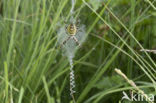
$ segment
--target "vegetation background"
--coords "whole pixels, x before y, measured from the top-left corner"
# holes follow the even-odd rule
[[[123,97],[122,90],[130,94],[130,91],[134,91],[139,94],[139,91],[121,76],[114,71],[115,67],[119,69],[131,80],[133,80],[139,89],[144,91],[145,94],[152,94],[156,95],[156,54],[150,50],[150,52],[140,51],[144,49],[154,50],[156,47],[156,4],[155,0],[76,0],[74,18],[81,20],[80,24],[84,24],[86,27],[86,32],[87,38],[80,49],[77,50],[74,60],[74,65],[76,85],[75,90],[76,90],[75,97],[76,103],[118,103],[116,102],[132,103],[126,100],[121,101],[122,95]],[[61,49],[57,48],[57,32],[59,29],[58,22],[65,26],[64,20],[69,20],[71,5],[71,0],[0,0],[0,103],[72,103],[72,98],[70,97],[69,84],[69,64],[68,59],[64,56],[62,56]]]

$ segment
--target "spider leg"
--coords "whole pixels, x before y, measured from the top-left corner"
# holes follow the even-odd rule
[[[67,28],[67,24],[65,27],[66,34],[68,34]]]
[[[73,40],[75,41],[78,46],[80,46],[80,44],[75,36],[72,36]]]
[[[77,32],[83,32],[82,28],[77,27]]]
[[[66,44],[66,43],[71,37],[70,35],[66,40],[65,39],[61,45],[61,47]]]
[[[76,25],[79,26],[80,24],[80,20],[78,20],[80,19],[76,20]]]

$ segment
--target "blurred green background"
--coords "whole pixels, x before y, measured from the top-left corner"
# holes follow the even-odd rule
[[[76,103],[139,103],[136,101],[121,100],[123,91],[130,95],[130,91],[135,91],[137,95],[139,92],[113,70],[116,68],[120,69],[129,79],[134,81],[139,88],[144,91],[145,94],[151,94],[156,95],[156,54],[152,51],[148,52],[140,51],[144,48],[150,50],[156,50],[156,4],[155,0],[76,0],[74,15],[75,20],[80,20],[80,24],[86,25],[86,34],[83,35],[87,37],[81,48],[79,48],[75,54],[74,63],[75,78],[76,84],[75,91],[76,89],[75,97]],[[61,49],[57,47],[57,35],[60,25],[64,26],[69,23],[63,22],[68,21],[71,16],[70,12],[71,6],[71,0],[0,0],[0,103],[74,103],[70,95],[69,87],[69,70],[70,66],[67,57],[62,55]],[[147,103],[145,101],[140,103]]]

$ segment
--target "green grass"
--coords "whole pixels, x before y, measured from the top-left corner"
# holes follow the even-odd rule
[[[74,59],[74,67],[76,84],[75,91],[76,89],[75,97],[76,103],[114,103],[121,102],[122,95],[122,91],[126,91],[127,94],[131,90],[137,93],[139,92],[113,70],[116,68],[120,69],[129,79],[134,81],[139,89],[143,90],[146,94],[152,94],[156,95],[156,55],[153,53],[141,51],[139,50],[144,49],[154,50],[156,46],[156,0],[150,0],[99,0],[100,2],[96,0],[76,0],[74,18],[81,20],[80,24],[84,24],[86,27],[86,34],[83,35],[87,37],[81,48],[76,51]],[[58,48],[57,37],[59,28],[66,26],[65,21],[71,17],[70,11],[71,7],[71,0],[11,0],[1,0],[0,3],[0,103],[73,103],[71,96],[70,98],[69,83],[69,70],[70,66],[67,57],[63,56],[60,48]],[[125,103],[131,103],[125,100],[124,100]]]

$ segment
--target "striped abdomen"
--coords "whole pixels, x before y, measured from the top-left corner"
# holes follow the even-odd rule
[[[75,35],[77,31],[77,29],[76,25],[72,24],[69,24],[69,26],[67,28],[68,33],[71,35]]]

